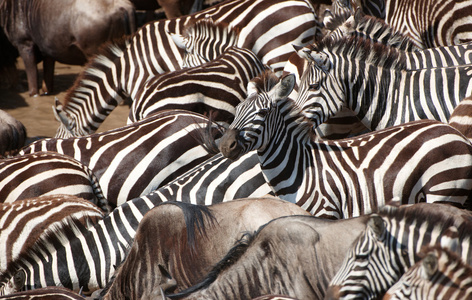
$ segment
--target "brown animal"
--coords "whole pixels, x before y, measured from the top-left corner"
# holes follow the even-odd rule
[[[25,126],[22,123],[6,112],[0,109],[0,157],[9,154],[13,151],[18,150],[24,146],[27,138],[27,134]]]
[[[65,64],[82,65],[86,63],[89,57],[95,54],[102,43],[111,39],[120,37],[135,30],[134,8],[130,0],[0,0],[0,24],[9,40],[18,50],[20,55],[24,62],[28,81],[29,95],[35,95],[39,94],[37,63],[43,60],[43,93],[51,93],[53,89],[53,77],[55,60]]]
[[[152,12],[157,9],[162,8],[165,14],[168,19],[190,14],[201,10],[203,6],[203,0],[144,0],[131,0],[137,10],[144,10],[150,12]]]
[[[166,203],[158,206],[147,213],[139,224],[133,244],[127,258],[117,271],[115,278],[103,299],[149,299],[158,294],[161,288],[169,290],[186,288],[196,283],[204,277],[210,270],[246,232],[254,232],[262,225],[277,217],[292,215],[309,215],[305,210],[294,204],[272,197],[254,199],[248,198],[221,203],[209,206],[198,206],[180,202]]]

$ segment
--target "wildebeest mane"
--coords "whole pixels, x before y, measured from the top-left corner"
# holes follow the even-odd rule
[[[244,255],[251,245],[260,231],[269,223],[266,223],[253,233],[249,232],[244,233],[243,235],[228,252],[212,269],[207,275],[201,282],[178,293],[165,296],[174,299],[179,299],[199,290],[207,287],[217,279],[220,273],[229,268],[233,265],[238,262],[240,258]]]

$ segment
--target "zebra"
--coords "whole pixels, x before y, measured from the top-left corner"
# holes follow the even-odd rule
[[[449,125],[455,128],[463,134],[470,140],[472,141],[472,117],[471,119],[472,113],[472,94],[462,100],[452,112],[448,122]]]
[[[103,193],[98,180],[94,173],[85,165],[71,157],[62,154],[51,152],[38,152],[31,154],[17,156],[0,160],[0,202],[6,203],[35,197],[43,195],[66,194],[76,196],[90,201],[98,206],[106,212],[110,209],[108,203]]]
[[[167,109],[185,109],[211,116],[212,120],[229,125],[234,118],[235,106],[241,102],[246,96],[246,88],[249,80],[261,73],[265,67],[252,51],[235,47],[230,47],[220,56],[216,59],[199,66],[161,74],[150,79],[137,94],[131,106],[128,120],[128,124],[138,121],[160,110]]]
[[[0,270],[4,270],[7,265],[13,260],[17,259],[20,253],[31,247],[38,238],[53,226],[67,217],[71,217],[76,219],[81,223],[89,227],[105,216],[104,212],[90,201],[71,195],[60,195],[46,195],[13,202],[0,204]]]
[[[433,47],[459,44],[468,42],[472,42],[472,17],[469,15],[472,8],[472,3],[466,1],[444,0],[418,0],[414,1],[404,0],[360,0],[360,6],[365,13],[385,20],[385,22],[398,31],[410,36],[418,47],[424,49]],[[337,0],[333,2],[333,14],[337,14],[351,10],[353,12],[353,1]],[[332,17],[328,14],[323,21],[326,25]]]
[[[472,173],[470,169],[472,162],[472,146],[468,140],[456,130],[448,125],[434,120],[423,120],[409,123],[366,134],[355,138],[339,140],[320,140],[314,135],[311,125],[295,103],[287,98],[293,88],[295,79],[293,75],[287,75],[278,82],[278,77],[273,73],[267,72],[253,80],[248,88],[248,98],[236,107],[235,119],[221,139],[218,147],[225,157],[236,159],[249,151],[257,150],[263,174],[276,195],[282,199],[298,204],[315,216],[329,218],[345,218],[368,214],[391,201],[407,203],[445,201],[461,205],[469,205],[469,196],[472,186]]]
[[[326,299],[351,299],[355,298],[370,299],[376,299],[386,292],[408,269],[421,259],[418,255],[423,246],[441,245],[446,246],[451,244],[454,239],[456,247],[450,247],[465,263],[470,264],[472,258],[470,213],[444,204],[432,204],[420,203],[411,206],[403,207],[384,207],[378,212],[371,215],[365,231],[358,238],[347,254],[343,263],[336,275],[331,280]]]
[[[212,146],[204,141],[206,134],[217,139],[222,133],[218,124],[210,123],[209,119],[199,114],[183,110],[165,110],[135,123],[115,129],[82,137],[60,138],[49,138],[36,141],[21,150],[19,155],[41,151],[47,151],[60,153],[74,158],[84,164],[95,174],[105,197],[111,206],[121,205],[125,201],[147,194],[174,179],[188,170],[214,155],[217,150],[212,150]]]
[[[401,51],[399,53],[405,61],[405,65],[408,70],[412,70],[430,68],[458,66],[472,63],[472,43],[458,45],[438,47],[421,50],[412,51],[412,42],[410,38],[399,33],[379,19],[366,15],[361,15],[358,10],[354,15],[350,17],[336,29],[323,38],[335,40],[340,39],[346,36],[355,36],[367,38],[396,48]],[[317,127],[317,133],[321,136],[328,138],[341,138],[367,130],[366,128],[349,108],[344,107],[325,123]],[[307,68],[308,63],[306,59],[302,59],[298,55],[294,54],[289,60],[284,69],[285,74],[286,72],[296,72],[298,81],[300,76]],[[291,96],[292,100],[298,98],[298,85]],[[311,51],[310,46],[303,51]]]
[[[430,247],[422,250],[420,254],[424,257],[408,270],[387,292],[384,298],[389,300],[406,299],[416,299],[431,300],[443,298],[452,299],[470,299],[472,296],[472,267],[468,264],[464,263],[462,259],[453,252],[447,248],[438,246]]]
[[[130,200],[117,207],[93,227],[85,228],[79,224],[69,224],[73,230],[61,231],[59,228],[37,243],[29,253],[25,253],[9,265],[6,272],[0,273],[0,294],[6,294],[23,289],[28,290],[48,286],[63,286],[78,292],[81,287],[84,293],[88,294],[105,286],[115,271],[114,266],[118,266],[125,258],[128,247],[134,238],[138,225],[145,213],[160,203],[168,201],[177,201],[203,205],[209,205],[239,198],[252,197],[259,197],[272,193],[262,174],[256,152],[251,152],[242,157],[236,162],[229,160],[218,154],[183,174],[171,182],[147,195]],[[15,278],[20,278],[20,280],[9,280]]]
[[[173,42],[170,33],[180,34],[184,28],[190,26],[198,20],[211,18],[215,23],[227,24],[232,28],[239,28],[238,47],[252,50],[262,62],[272,68],[280,71],[293,50],[291,44],[302,45],[308,44],[319,28],[312,6],[308,0],[230,0],[193,14],[177,18],[147,23],[130,37],[118,40],[106,47],[93,59],[79,76],[62,103],[57,99],[53,108],[54,113],[60,124],[55,137],[83,136],[94,132],[115,107],[129,97],[133,100],[137,92],[149,78],[157,74],[180,69],[184,51]]]
[[[4,296],[0,299],[6,300],[10,299],[11,300],[83,300],[84,298],[83,296],[68,289],[61,287],[44,287],[44,288],[33,290],[15,293],[9,296]]]
[[[309,61],[309,66],[304,72],[300,81],[298,95],[296,101],[302,107],[305,114],[313,122],[315,127],[324,122],[339,111],[342,107],[346,107],[353,111],[366,127],[371,130],[376,130],[419,119],[432,119],[447,122],[452,111],[464,97],[472,93],[472,64],[447,67],[429,68],[414,70],[407,69],[404,60],[401,55],[395,48],[375,43],[367,39],[351,37],[347,37],[337,40],[325,40],[310,47],[306,47],[297,52]]]

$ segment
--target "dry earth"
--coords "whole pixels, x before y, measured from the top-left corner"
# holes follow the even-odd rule
[[[52,107],[55,97],[62,101],[67,91],[73,84],[79,73],[83,70],[83,66],[75,66],[56,63],[54,83],[55,87],[55,91],[53,95],[34,97],[28,96],[26,76],[23,64],[19,57],[17,64],[19,75],[19,82],[13,87],[8,88],[4,87],[0,88],[0,109],[4,110],[23,123],[27,129],[28,137],[32,138],[37,137],[50,137],[54,136],[59,124],[55,118],[53,112]],[[129,106],[118,106],[99,128],[98,132],[104,131],[123,126],[125,125],[129,110]],[[40,75],[42,72],[42,64],[38,64]]]

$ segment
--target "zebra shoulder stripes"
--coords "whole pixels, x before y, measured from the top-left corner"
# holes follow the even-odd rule
[[[309,60],[309,67],[302,76],[297,101],[298,105],[302,106],[306,116],[314,122],[315,127],[324,122],[339,111],[341,107],[347,107],[352,110],[368,129],[375,130],[419,119],[434,119],[447,122],[452,111],[465,96],[472,94],[472,64],[437,68],[427,68],[415,70],[407,70],[405,62],[400,53],[394,48],[375,43],[367,39],[351,37],[346,37],[338,40],[326,40],[298,51],[303,56]]]
[[[34,142],[20,151],[21,154],[43,151],[57,152],[74,158],[90,168],[96,176],[106,198],[111,205],[119,205],[128,200],[144,195],[169,182],[193,167],[211,157],[214,153],[207,145],[203,138],[208,134],[216,139],[222,135],[218,125],[202,115],[184,110],[173,111],[162,111],[140,121],[117,129],[81,137],[73,137],[65,139],[57,138],[44,139]]]
[[[235,47],[230,47],[216,59],[199,66],[161,74],[150,79],[138,92],[131,106],[128,121],[130,123],[140,120],[160,110],[167,109],[184,109],[211,116],[213,121],[229,125],[234,118],[235,108],[246,96],[247,83],[263,71],[265,67],[252,51]]]
[[[358,297],[365,299],[376,299],[383,294],[412,266],[421,259],[418,254],[423,246],[446,245],[451,244],[451,239],[458,240],[454,251],[465,263],[470,264],[472,259],[471,234],[471,223],[460,216],[466,215],[470,218],[469,212],[464,213],[461,209],[454,208],[446,204],[432,204],[420,203],[412,206],[382,208],[378,213],[371,216],[366,229],[351,248],[339,270],[330,283],[326,299],[350,299]]]
[[[423,249],[420,254],[423,258],[413,266],[407,270],[405,274],[389,289],[383,299],[389,300],[412,299],[433,300],[443,298],[454,300],[465,299],[470,299],[472,296],[472,267],[466,263],[456,254],[447,248],[436,246]]]
[[[76,219],[81,223],[88,227],[97,222],[104,217],[103,211],[91,202],[72,195],[44,195],[38,197],[20,200],[10,203],[0,203],[0,270],[4,271],[9,262],[18,258],[20,253],[27,251],[41,235],[45,233],[64,219],[71,217]]]
[[[237,107],[235,119],[221,139],[219,147],[223,155],[232,159],[236,159],[248,151],[257,150],[263,174],[276,195],[285,200],[298,204],[316,216],[334,218],[344,218],[357,216],[375,211],[390,201],[405,203],[444,201],[466,206],[472,187],[472,175],[470,171],[472,164],[472,146],[466,138],[452,127],[436,121],[424,120],[405,124],[370,133],[354,138],[335,141],[318,139],[313,134],[312,128],[297,106],[287,97],[294,85],[294,75],[284,76],[277,84],[278,78],[272,73],[268,72],[252,81],[248,98]]]
[[[108,215],[92,227],[88,228],[78,225],[72,227],[73,231],[69,230],[62,232],[59,228],[45,240],[37,243],[35,248],[29,254],[25,254],[10,264],[6,272],[0,274],[0,293],[13,292],[11,288],[6,289],[11,283],[16,274],[26,280],[19,282],[14,282],[13,290],[17,290],[22,287],[27,290],[48,286],[63,286],[76,291],[83,287],[83,292],[87,294],[104,287],[114,273],[114,266],[120,265],[126,255],[126,249],[131,243],[135,235],[137,228],[145,213],[160,203],[167,201],[178,201],[196,204],[208,205],[238,198],[263,196],[271,192],[262,174],[256,153],[252,152],[242,157],[236,162],[226,159],[220,155],[216,155],[187,172],[168,184],[149,194],[126,202],[116,208]]]
[[[303,45],[310,42],[318,27],[312,5],[308,0],[231,0],[216,5],[191,15],[148,23],[142,27],[131,37],[106,47],[103,53],[96,56],[79,76],[74,85],[68,92],[63,106],[58,101],[53,109],[60,123],[56,137],[65,137],[73,135],[85,135],[93,133],[114,108],[127,97],[135,98],[136,93],[148,79],[156,74],[180,69],[184,51],[177,47],[170,36],[169,32],[180,34],[187,25],[202,19],[212,18],[216,23],[227,24],[232,28],[238,27],[240,31],[237,47],[251,49],[262,62],[270,61],[268,66],[280,71],[293,51],[292,44]]]
[[[18,156],[0,160],[0,202],[11,202],[43,195],[66,194],[73,195],[91,201],[105,211],[109,210],[108,203],[102,192],[98,179],[92,171],[85,165],[71,157],[62,154],[51,152],[38,152],[34,153]]]

